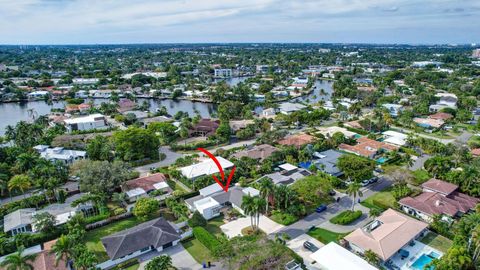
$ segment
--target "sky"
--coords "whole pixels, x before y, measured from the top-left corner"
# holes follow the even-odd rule
[[[98,44],[153,43],[217,43],[249,42],[378,43],[429,44],[459,44],[480,43],[480,0],[29,0],[0,0],[0,44]]]

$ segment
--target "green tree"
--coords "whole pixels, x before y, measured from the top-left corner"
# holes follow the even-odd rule
[[[231,133],[231,129],[229,124],[228,121],[222,121],[216,131],[216,136],[217,134],[218,138],[225,142],[229,140],[230,138]]]
[[[96,137],[89,141],[88,142],[86,147],[86,151],[89,158],[89,159],[94,160],[103,160],[112,161],[114,157],[113,150],[113,148],[108,138],[104,136],[98,135]]]
[[[36,229],[37,230],[44,233],[50,233],[54,231],[55,230],[56,220],[55,216],[47,212],[41,212],[43,213],[38,213],[33,216],[33,223]]]
[[[380,262],[379,258],[376,253],[375,253],[371,250],[366,250],[364,254],[366,260],[371,264],[377,267],[378,267]]]
[[[162,255],[154,258],[146,264],[145,269],[146,270],[166,270],[177,269],[173,267],[173,266],[171,257],[167,255]]]
[[[136,201],[133,211],[133,214],[138,218],[141,220],[145,221],[147,220],[154,215],[155,215],[159,208],[159,204],[157,200],[153,198],[141,198]]]
[[[354,155],[348,155],[348,154],[340,157],[337,163],[338,168],[343,172],[345,176],[353,181],[360,181],[371,178],[373,175],[373,171],[375,167],[375,162],[366,158]]]
[[[66,235],[61,235],[52,247],[51,253],[55,255],[56,265],[58,265],[59,261],[64,260],[66,265],[68,264],[69,259],[71,259],[73,255],[73,249],[75,245],[75,243],[76,242],[72,241],[72,238]]]
[[[101,193],[106,194],[110,194],[125,181],[130,178],[131,174],[130,170],[127,164],[121,161],[107,162],[109,161],[101,161],[81,160],[74,163],[72,167],[72,173],[79,177],[80,190],[83,192],[91,192],[97,194]]]
[[[172,123],[166,122],[156,122],[149,124],[147,129],[153,134],[155,134],[159,139],[161,144],[163,145],[168,144],[173,141],[176,137],[176,133],[177,127],[175,127]]]
[[[361,190],[361,186],[359,183],[355,182],[352,182],[347,188],[346,192],[348,195],[353,197],[352,202],[352,211],[354,211],[354,207],[356,202],[356,197],[359,196],[359,197],[363,196],[363,194]]]
[[[189,226],[193,228],[194,227],[200,226],[203,227],[207,225],[207,222],[203,216],[197,211],[195,211],[192,216],[189,220],[188,223]]]
[[[127,129],[114,132],[112,139],[114,146],[116,155],[121,159],[125,161],[132,161],[141,160],[147,158],[155,159],[158,158],[158,149],[160,144],[158,139],[150,131],[140,128],[134,127],[130,127]]]
[[[34,254],[24,255],[24,248],[23,246],[18,249],[18,251],[12,254],[7,256],[0,264],[0,266],[4,267],[8,270],[34,270],[34,268],[31,263],[35,260],[37,254]]]
[[[273,194],[275,189],[275,186],[271,180],[272,179],[266,178],[262,178],[259,182],[259,188],[260,194],[266,201],[266,207],[265,212],[268,213],[269,207],[269,202],[270,198]]]
[[[29,189],[31,186],[31,180],[29,176],[27,175],[22,174],[20,175],[16,175],[12,177],[8,183],[8,188],[10,192],[13,190],[18,190],[23,194],[25,195],[25,191]]]

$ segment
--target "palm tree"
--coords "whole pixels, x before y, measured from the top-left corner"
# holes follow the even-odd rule
[[[251,220],[251,226],[253,230],[255,226],[254,217],[254,207],[255,209],[253,197],[249,196],[243,196],[242,201],[241,207],[246,215],[249,215]]]
[[[33,262],[35,259],[37,254],[35,254],[23,255],[24,249],[22,245],[18,250],[18,251],[6,257],[3,262],[0,263],[0,266],[4,267],[8,270],[34,270],[34,267],[28,262]]]
[[[51,253],[56,255],[55,256],[56,260],[56,266],[60,260],[64,260],[66,263],[67,266],[68,264],[69,258],[71,258],[73,253],[73,248],[75,244],[70,237],[69,237],[65,235],[61,235],[52,247]]]
[[[148,265],[145,266],[145,270],[165,270],[174,269],[171,257],[167,255],[162,255],[158,257],[156,257],[146,264]]]
[[[116,203],[121,206],[122,206],[126,205],[127,197],[126,193],[113,193],[112,197],[112,201]]]
[[[259,222],[260,214],[262,214],[264,211],[266,203],[266,200],[260,197],[254,197],[253,203],[254,207],[253,213],[256,217],[256,221],[255,230],[258,230],[259,226]]]
[[[354,182],[348,186],[346,192],[349,196],[353,196],[352,205],[352,212],[354,209],[355,201],[357,196],[361,197],[363,194],[360,189],[361,187],[361,186],[358,182]]]
[[[269,200],[270,198],[273,194],[275,187],[271,179],[267,178],[262,178],[259,183],[259,187],[260,195],[267,201],[266,205],[266,209],[265,212],[268,213],[269,204]]]
[[[29,176],[21,174],[22,175],[16,175],[11,178],[8,184],[8,188],[10,192],[15,189],[16,189],[22,192],[23,193],[25,197],[25,191],[31,187],[31,180]]]
[[[480,256],[480,225],[477,225],[472,231],[468,243],[468,247],[470,251],[471,249],[472,254],[472,258],[474,262],[477,262],[479,260]]]

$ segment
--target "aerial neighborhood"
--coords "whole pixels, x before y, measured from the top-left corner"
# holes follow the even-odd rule
[[[0,46],[0,221],[0,269],[80,270],[95,269],[280,269],[419,270],[480,269],[480,49],[469,45],[390,46],[359,44],[174,44],[55,46]]]

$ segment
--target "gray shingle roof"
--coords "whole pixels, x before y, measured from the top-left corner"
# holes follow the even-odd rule
[[[134,227],[103,238],[101,240],[105,248],[107,253],[111,259],[117,259],[139,250],[152,246],[156,248],[180,239],[180,235],[172,225],[163,218],[159,218],[141,224]]]
[[[4,217],[4,232],[7,232],[11,230],[20,226],[24,226],[32,223],[32,216],[35,212],[35,208],[28,208],[24,209],[20,209],[13,212],[9,214]]]

